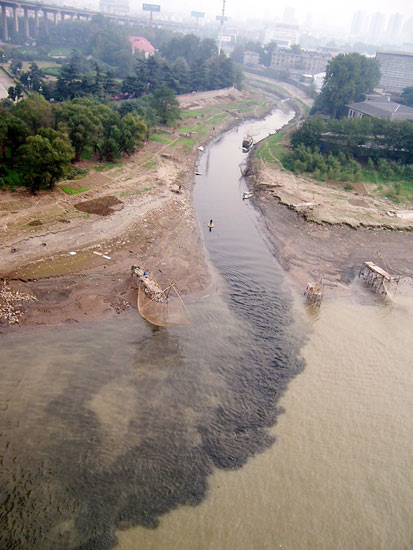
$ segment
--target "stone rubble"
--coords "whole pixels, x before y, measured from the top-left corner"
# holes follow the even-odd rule
[[[10,286],[3,280],[3,284],[0,288],[0,324],[4,324],[8,325],[19,324],[20,320],[24,313],[23,308],[24,303],[36,301],[37,299],[33,296],[17,290],[12,290]]]

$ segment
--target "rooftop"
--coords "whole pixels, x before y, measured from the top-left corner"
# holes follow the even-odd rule
[[[136,49],[142,51],[146,52],[151,53],[155,52],[155,49],[149,41],[145,38],[141,36],[129,36],[129,40],[132,46],[132,50],[135,51]]]
[[[371,101],[366,101],[354,103],[347,105],[348,108],[362,113],[367,115],[390,120],[402,121],[403,120],[413,120],[413,108],[397,103],[390,101],[379,101],[369,100]]]
[[[384,51],[377,51],[376,54],[377,55],[383,54],[388,55],[393,55],[406,56],[413,57],[413,52],[394,51],[386,51],[382,50]]]

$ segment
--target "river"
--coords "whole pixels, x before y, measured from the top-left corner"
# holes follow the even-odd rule
[[[339,298],[323,303],[319,315],[310,315],[276,260],[273,249],[263,235],[257,210],[241,196],[246,187],[240,173],[245,159],[240,146],[245,133],[258,139],[286,123],[292,114],[285,105],[264,121],[246,123],[213,142],[201,157],[193,198],[204,235],[205,247],[216,275],[217,290],[188,303],[192,325],[165,329],[152,327],[132,311],[103,324],[43,330],[25,330],[0,336],[2,355],[2,396],[1,548],[48,549],[239,549],[407,549],[413,546],[410,512],[413,502],[412,438],[413,348],[410,344],[412,310],[402,301],[392,308],[372,299]],[[215,226],[210,233],[206,224],[212,217]]]

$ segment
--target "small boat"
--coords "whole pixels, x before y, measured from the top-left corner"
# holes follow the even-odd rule
[[[250,148],[251,148],[253,144],[253,140],[251,136],[245,136],[242,142],[242,147],[243,151],[248,152]]]
[[[244,192],[243,195],[243,201],[244,199],[248,199],[252,198],[253,194],[252,192]]]

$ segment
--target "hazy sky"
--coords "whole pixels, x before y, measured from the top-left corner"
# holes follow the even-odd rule
[[[333,24],[350,23],[354,12],[360,10],[370,13],[379,12],[386,14],[400,13],[408,18],[413,16],[413,0],[348,0],[341,2],[336,2],[329,0],[294,0],[277,2],[273,0],[226,0],[225,14],[234,19],[238,15],[264,19],[277,17],[281,18],[287,5],[293,7],[299,23],[303,23],[308,12],[312,13],[313,24],[319,20],[324,23],[329,22]],[[219,15],[222,10],[222,0],[164,0],[159,2],[162,10],[172,10],[178,6],[189,11],[203,11],[210,15]]]

